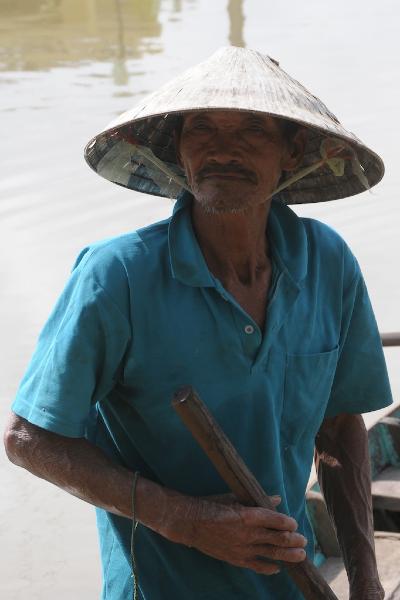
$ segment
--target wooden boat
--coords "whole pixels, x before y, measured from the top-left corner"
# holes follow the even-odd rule
[[[398,405],[372,426],[368,433],[372,475],[372,493],[374,512],[375,540],[378,567],[382,583],[386,593],[385,600],[400,600],[400,406]],[[316,563],[324,577],[340,600],[348,600],[348,582],[335,533],[328,514],[318,483],[313,479],[307,493],[307,506],[316,539]]]

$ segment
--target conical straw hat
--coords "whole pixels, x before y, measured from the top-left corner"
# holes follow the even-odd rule
[[[89,142],[85,149],[85,157],[88,163],[97,173],[113,182],[131,189],[158,196],[175,198],[186,185],[184,173],[177,164],[174,139],[174,132],[181,114],[190,111],[230,110],[267,114],[293,121],[309,129],[304,159],[299,168],[299,174],[290,185],[279,193],[279,199],[288,204],[320,202],[355,195],[377,184],[384,175],[383,161],[352,133],[346,130],[322,102],[280,68],[276,61],[256,51],[237,47],[224,47],[213,54],[210,58],[180,75],[146,98],[136,107],[122,114]],[[342,145],[347,153],[345,160],[327,160],[325,142]]]

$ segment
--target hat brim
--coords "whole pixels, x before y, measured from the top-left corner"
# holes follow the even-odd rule
[[[376,185],[384,176],[384,167],[382,159],[352,133],[346,130],[324,104],[284,71],[269,57],[248,49],[228,47],[218,51],[207,60],[179,76],[145,99],[135,108],[123,114],[89,142],[85,149],[85,160],[98,174],[115,183],[134,190],[158,196],[176,198],[182,188],[179,182],[185,177],[178,164],[175,145],[175,133],[179,117],[188,112],[222,110],[250,112],[292,121],[308,129],[304,159],[298,170],[311,166],[321,160],[321,144],[326,137],[333,137],[347,143],[356,154],[362,173],[360,178],[349,161],[345,161],[344,173],[340,177],[326,164],[279,192],[279,199],[286,204],[312,203],[338,199],[356,195]],[[157,162],[140,152],[141,147],[150,150]]]
[[[176,198],[183,189],[179,184],[136,151],[137,145],[149,148],[155,156],[163,162],[170,171],[180,178],[186,178],[177,161],[175,142],[179,116],[192,110],[156,115],[132,121],[107,129],[89,142],[85,149],[85,158],[90,167],[100,175],[116,184],[141,192],[161,197]],[[345,162],[344,174],[338,178],[326,164],[278,193],[280,200],[286,204],[297,204],[321,202],[353,196],[365,191],[365,187],[353,171],[350,162]],[[380,157],[352,136],[340,135],[335,131],[334,136],[353,146],[370,188],[376,185],[384,176],[384,164]],[[299,120],[290,119],[299,125],[307,128],[308,133],[303,161],[299,168],[305,168],[321,160],[320,148],[322,142],[328,135],[326,128],[322,129]],[[226,108],[204,109],[199,108],[198,111],[227,110]],[[269,116],[284,118],[280,115],[269,113]],[[129,141],[134,139],[136,144]],[[245,111],[257,113],[259,111]]]

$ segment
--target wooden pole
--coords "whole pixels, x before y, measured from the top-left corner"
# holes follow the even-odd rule
[[[245,505],[262,507],[275,510],[268,496],[254,476],[249,470],[231,443],[194,390],[190,387],[184,387],[176,393],[172,402],[173,407],[211,461],[223,479],[240,502]],[[284,563],[286,570],[304,596],[306,600],[338,600],[336,596],[321,575],[313,563],[306,558],[302,563]]]
[[[382,346],[386,347],[395,346],[400,346],[400,332],[392,332],[388,333],[381,333]]]

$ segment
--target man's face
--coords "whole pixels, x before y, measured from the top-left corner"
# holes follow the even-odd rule
[[[283,134],[282,127],[278,120],[272,117],[250,113],[218,110],[217,111],[188,113],[184,116],[181,134],[177,144],[178,156],[196,200],[209,212],[239,212],[264,203],[268,197],[276,188],[283,169],[290,167],[294,152],[290,153],[289,145]]]

